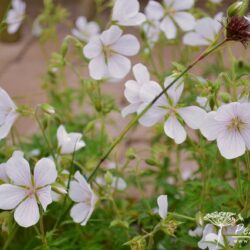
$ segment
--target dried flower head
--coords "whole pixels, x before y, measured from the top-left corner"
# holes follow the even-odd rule
[[[226,27],[226,34],[227,40],[238,41],[240,41],[245,47],[250,39],[250,23],[249,18],[241,16],[231,16],[233,17],[228,17]]]
[[[209,221],[212,224],[219,227],[223,227],[235,225],[236,221],[237,221],[235,213],[227,212],[217,212],[217,211],[215,212],[206,214],[204,218],[205,221]]]

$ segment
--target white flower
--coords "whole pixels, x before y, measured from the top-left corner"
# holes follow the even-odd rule
[[[141,93],[142,87],[144,84],[148,84],[152,83],[153,84],[158,84],[155,82],[150,80],[150,75],[148,69],[144,65],[139,63],[133,66],[133,75],[134,73],[135,80],[130,80],[125,83],[125,89],[124,94],[126,98],[130,104],[122,110],[122,116],[124,117],[128,115],[129,114],[136,112],[143,103],[143,98],[141,98]]]
[[[115,21],[118,25],[125,26],[135,26],[140,25],[145,21],[145,17],[144,14],[140,13],[139,10],[140,7],[139,2],[138,0],[126,0],[128,1],[120,0],[116,0],[114,4],[112,16],[112,21]]]
[[[74,176],[74,180],[70,182],[70,184],[69,195],[72,200],[77,203],[72,208],[70,214],[74,221],[74,222],[79,223],[84,226],[86,225],[89,219],[93,212],[97,199],[96,195],[95,195],[90,186],[82,175],[77,171]]]
[[[194,31],[189,32],[183,36],[183,43],[187,45],[194,46],[206,46],[210,44],[215,41],[216,37],[221,29],[222,25],[221,24],[223,14],[224,13],[220,12],[214,18],[206,17],[200,19],[196,21],[196,24],[194,28]]]
[[[160,32],[160,22],[156,20],[147,20],[143,25],[143,29],[144,33],[147,38],[148,44],[150,47],[151,48],[153,47],[155,43],[159,40]]]
[[[168,211],[168,199],[167,195],[160,195],[157,199],[157,203],[159,208],[158,212],[160,217],[163,219],[166,219]]]
[[[45,212],[48,205],[52,202],[51,193],[51,184],[55,181],[57,177],[57,173],[54,162],[47,158],[43,158],[36,163],[34,170],[34,176],[31,175],[30,167],[28,162],[19,154],[14,154],[7,162],[5,167],[8,178],[12,181],[11,184],[4,184],[0,185],[0,209],[6,210],[10,210],[14,209],[14,216],[15,220],[20,226],[25,227],[29,227],[36,224],[39,220],[39,209],[38,205],[40,203]]]
[[[1,88],[0,89],[0,140],[6,137],[9,133],[11,128],[16,120],[18,116],[18,114],[16,110],[17,108],[16,106],[7,93]]]
[[[93,21],[89,22],[88,23],[86,17],[82,16],[81,16],[79,17],[78,17],[75,24],[76,26],[77,27],[72,30],[72,34],[79,39],[83,41],[87,42],[92,38],[99,34],[100,30],[100,29],[97,23]]]
[[[194,0],[164,0],[164,7],[159,3],[155,1],[151,0],[146,8],[147,17],[150,17],[150,19],[161,20],[160,28],[168,39],[172,39],[176,38],[177,34],[177,29],[175,23],[184,31],[188,31],[193,29],[195,25],[195,19],[191,14],[186,11],[192,8],[194,4]]]
[[[109,77],[121,79],[127,75],[131,67],[131,61],[125,56],[131,56],[135,55],[139,52],[140,46],[138,41],[136,37],[132,35],[128,34],[122,36],[122,30],[117,26],[112,25],[109,29],[105,31],[98,37],[92,38],[89,42],[84,48],[84,55],[90,59],[89,68],[90,76],[94,79],[98,80]]]
[[[201,132],[209,141],[217,140],[217,144],[221,154],[227,159],[232,159],[240,156],[244,154],[246,150],[250,150],[250,103],[242,103],[234,102],[228,104],[222,105],[216,112],[214,111],[208,113],[201,128]]]
[[[123,191],[127,188],[127,184],[123,178],[119,177],[113,177],[113,179],[111,185],[112,188],[119,191]],[[97,176],[96,181],[100,186],[104,186],[106,185],[105,180],[103,177],[98,177]]]
[[[206,112],[202,109],[196,106],[190,106],[181,108],[177,107],[178,102],[182,93],[184,86],[183,79],[179,79],[175,84],[168,89],[166,95],[162,95],[146,113],[140,118],[139,122],[143,125],[147,127],[153,126],[156,123],[163,118],[167,118],[164,125],[164,130],[167,136],[174,139],[175,143],[179,144],[184,142],[186,138],[187,134],[183,126],[179,121],[180,117],[190,128],[195,129],[199,129],[205,117]],[[163,91],[159,84],[153,83],[155,84],[150,83],[148,84],[144,84],[141,90],[141,96],[144,100],[144,104],[141,105],[137,112],[137,113],[141,113],[148,104],[158,95]],[[174,76],[170,76],[165,79],[164,87],[166,87],[174,80]]]
[[[43,28],[41,24],[40,24],[38,19],[35,19],[34,23],[33,21],[32,30],[32,34],[34,37],[38,37],[42,34],[43,30]]]
[[[81,149],[82,148],[86,145],[84,141],[80,138],[82,138],[82,134],[80,133],[67,133],[64,126],[62,125],[60,125],[57,131],[57,135],[58,145],[60,149],[60,153],[63,154],[70,154]]]
[[[217,228],[213,225],[211,224],[207,224],[204,229],[203,231],[202,238],[198,243],[198,247],[201,249],[205,249],[214,250],[224,249],[225,244],[225,240],[226,240],[228,245],[233,247],[237,242],[238,239],[237,236],[231,236],[229,235],[234,235],[241,234],[244,229],[243,227],[239,227],[239,225],[233,226],[226,226],[221,228]]]
[[[7,29],[8,33],[12,34],[16,32],[18,32],[17,31],[21,25],[24,18],[26,6],[26,3],[21,0],[12,0],[12,8],[8,11],[6,20],[7,26],[8,24]]]

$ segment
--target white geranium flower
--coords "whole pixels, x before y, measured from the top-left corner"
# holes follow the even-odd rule
[[[36,163],[34,170],[34,176],[31,175],[30,167],[28,162],[19,154],[14,154],[7,162],[5,167],[8,178],[12,181],[11,184],[4,184],[0,185],[0,209],[6,210],[10,210],[14,209],[14,216],[15,220],[20,226],[25,227],[29,227],[36,224],[39,220],[39,209],[38,205],[40,203],[45,212],[48,205],[52,203],[51,192],[51,184],[55,181],[57,177],[57,173],[54,162],[47,158],[43,158]]]
[[[161,21],[160,28],[168,39],[175,39],[177,35],[177,29],[175,23],[179,26],[181,30],[186,31],[192,30],[195,25],[195,19],[192,14],[188,13],[187,10],[191,9],[194,4],[194,0],[164,0],[164,7],[159,3],[155,1],[151,0],[147,6],[146,9],[147,16],[153,19]]]
[[[215,41],[216,37],[221,29],[222,25],[221,23],[223,15],[222,11],[221,13],[220,11],[214,18],[206,17],[200,19],[196,21],[196,24],[194,28],[194,31],[189,32],[183,36],[183,43],[187,45],[194,46],[206,46],[210,44]]]
[[[16,120],[18,116],[18,114],[16,110],[17,108],[16,106],[7,93],[1,88],[0,89],[0,140],[6,137],[9,133],[11,128]]]
[[[58,145],[60,149],[60,153],[63,154],[70,154],[81,149],[82,148],[86,145],[84,141],[80,138],[82,138],[82,134],[80,133],[67,133],[64,126],[62,125],[60,125],[57,131],[57,135]]]
[[[119,191],[123,191],[127,188],[127,184],[123,178],[114,176],[111,185],[112,188],[117,190]],[[98,177],[97,176],[96,181],[100,186],[105,186],[106,184],[105,179],[102,177]]]
[[[120,0],[115,0],[114,7],[113,6],[112,21],[113,21],[117,22],[115,23],[122,26],[136,26],[140,25],[145,21],[145,17],[144,14],[140,13],[139,10],[140,7],[139,2],[138,0],[126,0],[128,1]]]
[[[217,140],[217,144],[221,154],[227,159],[232,159],[240,156],[244,154],[246,150],[250,150],[250,103],[242,103],[234,102],[228,104],[222,105],[216,112],[214,111],[208,113],[200,129],[202,134],[210,141]]]
[[[159,215],[162,219],[166,219],[167,218],[168,210],[168,199],[167,195],[161,195],[157,198],[157,202],[159,210],[158,211]]]
[[[179,79],[175,84],[168,89],[166,95],[162,95],[146,113],[140,118],[139,122],[143,125],[147,127],[152,126],[162,119],[165,118],[164,130],[167,136],[174,139],[175,143],[179,144],[184,142],[187,135],[186,131],[182,125],[179,120],[181,118],[190,128],[195,129],[199,129],[205,117],[206,113],[204,110],[196,106],[191,106],[179,108],[177,105],[183,90],[184,86],[183,79]],[[141,98],[144,99],[144,104],[141,105],[137,112],[138,113],[142,112],[147,105],[158,95],[163,91],[159,84],[153,83],[144,84],[141,90]],[[166,87],[174,80],[174,76],[168,76],[165,80],[164,86]]]
[[[100,30],[100,29],[99,25],[95,22],[94,21],[88,22],[86,18],[87,17],[81,16],[79,17],[78,17],[75,24],[76,26],[77,27],[72,30],[72,34],[79,39],[83,41],[87,42],[92,38],[99,34]]]
[[[198,246],[200,249],[204,249],[215,250],[224,249],[226,241],[227,241],[227,245],[231,246],[232,247],[236,244],[238,239],[237,236],[232,236],[230,235],[235,235],[243,233],[244,227],[240,227],[240,231],[239,229],[239,225],[233,226],[227,226],[219,228],[218,228],[211,224],[207,224],[203,230],[202,237],[202,239],[198,242]]]
[[[108,77],[120,79],[126,76],[131,68],[131,61],[125,56],[131,56],[135,55],[139,52],[140,46],[138,41],[136,37],[130,34],[122,35],[122,30],[117,26],[112,25],[109,29],[105,31],[98,37],[93,38],[89,42],[84,48],[84,55],[90,59],[89,68],[90,76],[94,79],[99,80]]]
[[[95,195],[90,186],[82,175],[77,171],[74,176],[74,180],[70,182],[70,184],[69,195],[72,200],[77,203],[72,208],[70,214],[74,221],[74,222],[79,223],[84,227],[87,223],[94,210],[97,199],[96,195]]]
[[[143,103],[143,98],[141,98],[141,92],[140,94],[143,85],[152,83],[153,84],[158,84],[155,82],[150,80],[150,75],[148,70],[147,67],[140,63],[133,66],[133,72],[135,79],[136,80],[130,80],[125,83],[125,89],[124,94],[126,98],[130,104],[122,110],[122,116],[124,117],[128,115],[129,114],[136,112]]]
[[[21,0],[12,0],[12,8],[8,11],[6,21],[7,25],[7,29],[8,33],[12,34],[16,32],[17,32],[20,27],[25,16],[26,3]]]

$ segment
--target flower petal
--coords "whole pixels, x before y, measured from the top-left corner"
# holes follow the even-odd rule
[[[172,39],[176,38],[177,30],[173,22],[170,17],[166,16],[162,21],[160,25],[160,28],[164,33],[167,39]]]
[[[125,77],[128,73],[131,67],[131,63],[130,60],[123,56],[118,54],[116,54],[108,58],[108,67],[110,74],[112,77],[120,79]]]
[[[212,111],[213,112],[208,113],[205,118],[202,125],[201,124],[200,130],[203,136],[204,136],[209,140],[211,141],[217,139],[217,138],[221,132],[222,133],[226,128],[226,124],[222,122],[220,122],[216,120],[215,119],[216,112]]]
[[[135,36],[128,34],[123,36],[122,36],[117,42],[110,46],[111,49],[116,52],[123,55],[127,56],[131,56],[135,55],[139,52],[140,46],[140,45],[137,38]]]
[[[107,64],[106,66],[104,55],[102,54],[92,59],[89,64],[89,71],[90,75],[93,79],[100,80],[104,78],[109,76],[108,69]]]
[[[83,52],[85,56],[86,57],[90,59],[92,59],[98,56],[102,53],[102,45],[100,39],[97,37],[95,37],[91,39],[90,40],[87,44],[83,49]]]
[[[166,219],[168,211],[168,200],[167,195],[161,195],[157,198],[157,202],[159,209],[159,214],[162,219]]]
[[[180,144],[184,142],[186,140],[186,136],[187,136],[186,132],[184,128],[177,119],[174,115],[171,115],[167,120],[164,125],[164,130],[167,136],[168,136],[174,140],[176,144]]]
[[[7,164],[6,163],[2,163],[1,165],[0,163],[0,180],[4,182],[8,182],[9,180],[8,176],[7,175],[6,168]]]
[[[164,13],[164,10],[161,4],[155,1],[151,0],[150,0],[148,4],[145,9],[145,13],[148,19],[159,20],[163,17]]]
[[[183,31],[187,31],[191,30],[195,27],[196,21],[195,23],[195,18],[190,13],[184,12],[178,12],[174,15],[174,19],[179,26]]]
[[[183,78],[181,78],[171,86],[167,91],[168,96],[170,97],[174,105],[176,105],[178,102],[183,91],[184,87],[184,85]],[[169,86],[175,79],[174,75],[170,76],[165,79],[164,86],[165,88]]]
[[[86,219],[89,217],[89,214],[91,210],[91,208],[90,206],[85,204],[86,203],[79,203],[75,205],[71,208],[70,215],[75,223],[80,223],[85,222],[87,223]]]
[[[246,149],[245,143],[240,133],[237,131],[232,130],[232,131],[225,130],[223,133],[219,134],[218,138],[217,139],[217,144],[221,154],[224,158],[229,159],[233,159],[238,157],[244,154]]]
[[[51,190],[51,186],[47,186],[45,187],[40,189],[36,191],[39,200],[44,210],[45,212],[47,207],[47,206],[52,203],[52,197]]]
[[[186,107],[178,109],[178,113],[183,119],[188,126],[193,129],[199,129],[202,125],[206,116],[206,112],[202,109],[196,106],[188,106],[190,107]]]
[[[13,156],[7,161],[6,166],[6,172],[8,176],[16,185],[20,185],[28,187],[32,186],[31,177],[30,168],[29,164],[24,158],[17,154],[13,154]]]
[[[57,171],[55,165],[55,164],[51,159],[47,158],[41,158],[36,164],[34,170],[34,178],[35,186],[38,187],[42,187],[46,185],[51,184],[56,181],[57,175]]]
[[[101,35],[100,37],[103,44],[107,46],[108,45],[114,44],[114,43],[118,41],[118,40],[121,36],[122,35],[122,31],[118,26],[114,25],[112,25],[109,29],[104,31]]]
[[[147,67],[140,63],[133,66],[133,73],[137,82],[141,84],[141,85],[146,83],[150,81],[150,75],[148,70]]]
[[[26,189],[14,185],[8,184],[3,184],[1,185],[0,186],[0,209],[7,210],[13,209],[27,196]]]
[[[39,208],[36,200],[35,197],[30,197],[23,201],[16,209],[14,215],[15,220],[20,226],[25,227],[29,227],[35,225],[39,220],[40,215],[39,214]]]
[[[136,103],[140,102],[140,91],[141,85],[137,82],[133,80],[130,80],[125,83],[125,89],[124,94],[127,100],[131,103]]]
[[[194,0],[175,0],[173,1],[173,5],[172,7],[176,10],[187,10],[192,8],[194,4]]]
[[[135,104],[131,104],[124,108],[121,113],[123,118],[124,117],[125,117],[130,114],[137,112],[137,111],[139,108],[141,104],[139,103],[133,103]]]
[[[185,34],[183,38],[183,43],[190,46],[206,46],[210,44],[210,42],[202,37],[200,34],[194,32],[190,32],[186,34]]]
[[[18,117],[18,113],[14,111],[13,111],[8,114],[8,115],[5,119],[3,123],[2,122],[1,120],[0,123],[0,140],[4,138],[6,138],[10,131],[13,125]]]

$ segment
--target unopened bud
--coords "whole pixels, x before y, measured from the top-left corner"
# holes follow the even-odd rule
[[[104,177],[106,184],[111,185],[113,181],[113,177],[111,173],[108,171],[105,175]]]
[[[54,107],[53,107],[50,105],[46,103],[42,104],[41,103],[41,107],[40,105],[42,111],[50,115],[54,115],[56,113]]]
[[[241,8],[243,3],[242,1],[238,1],[230,5],[228,9],[227,8],[227,13],[228,17],[237,16],[238,16],[241,10]]]

